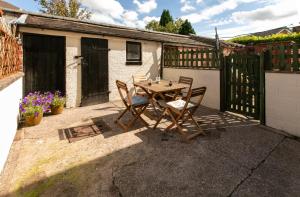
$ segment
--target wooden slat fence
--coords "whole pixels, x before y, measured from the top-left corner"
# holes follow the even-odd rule
[[[15,35],[16,35],[16,29],[5,22],[4,17],[3,19],[0,15],[0,79],[12,74],[21,70],[22,60],[22,48],[18,41],[18,40]]]
[[[266,70],[284,71],[295,72],[300,71],[300,44],[294,44],[290,45],[287,45],[269,46],[267,52],[266,51],[267,56],[266,61]]]
[[[164,67],[181,68],[203,69],[218,69],[219,67],[219,62],[217,57],[216,56],[216,52],[214,49],[206,48],[190,48],[169,46],[165,46],[164,49]]]
[[[231,54],[225,57],[225,71],[226,75],[225,79],[226,89],[226,110],[246,115],[247,116],[254,117],[255,119],[259,119],[260,113],[260,58],[258,55],[252,54]]]

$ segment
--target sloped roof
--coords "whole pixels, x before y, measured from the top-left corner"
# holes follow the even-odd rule
[[[203,42],[210,45],[215,46],[216,44],[216,40],[213,38],[206,37],[194,35],[192,35],[191,38],[195,40],[197,40],[201,42]],[[244,47],[244,45],[231,42],[220,40],[220,46],[224,48],[231,47],[229,48],[240,47]]]
[[[296,26],[294,27],[293,28],[293,32],[300,32],[300,26]]]
[[[270,35],[277,34],[284,30],[291,32],[291,31],[288,27],[284,26],[285,27],[281,27],[277,28],[264,31],[259,32],[251,33],[251,35],[258,36],[266,36]]]
[[[0,8],[3,9],[19,10],[21,9],[7,2],[6,1],[0,0]]]
[[[191,38],[191,36],[160,32],[144,30],[135,28],[131,28],[123,26],[114,25],[101,23],[96,23],[91,21],[74,19],[74,18],[63,17],[50,15],[37,13],[27,12],[20,10],[3,9],[5,13],[12,13],[18,15],[19,19],[15,20],[18,26],[47,29],[52,30],[72,32],[97,35],[119,37],[133,39],[152,41],[160,42],[168,44],[185,45],[192,45],[212,47],[215,46]]]

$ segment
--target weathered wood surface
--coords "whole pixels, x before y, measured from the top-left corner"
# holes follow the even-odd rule
[[[169,86],[169,81],[163,80],[162,80],[158,83],[154,82],[153,81],[151,85],[148,84],[148,81],[137,82],[133,84],[135,85],[142,88],[154,93],[163,93],[176,91],[184,89],[190,87],[186,84],[179,83],[175,82],[172,82],[172,86]]]

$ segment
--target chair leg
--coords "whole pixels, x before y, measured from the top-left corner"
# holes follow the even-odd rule
[[[147,122],[141,117],[142,113],[146,110],[147,106],[145,106],[140,109],[142,110],[139,110],[139,111],[134,108],[133,109],[135,115],[133,116],[137,116],[139,120],[140,119],[146,126],[149,126]]]
[[[168,109],[164,109],[163,113],[161,115],[154,126],[153,129],[157,129],[156,128],[164,116],[167,110]]]
[[[117,121],[121,119],[129,109],[127,107],[118,117],[115,121],[116,124],[117,122]]]

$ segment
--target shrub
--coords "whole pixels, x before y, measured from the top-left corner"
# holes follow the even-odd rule
[[[267,36],[244,36],[231,39],[230,42],[233,42],[246,45],[251,44],[265,43],[276,42],[293,41],[297,43],[300,43],[300,33],[292,33],[290,34],[275,34]]]

